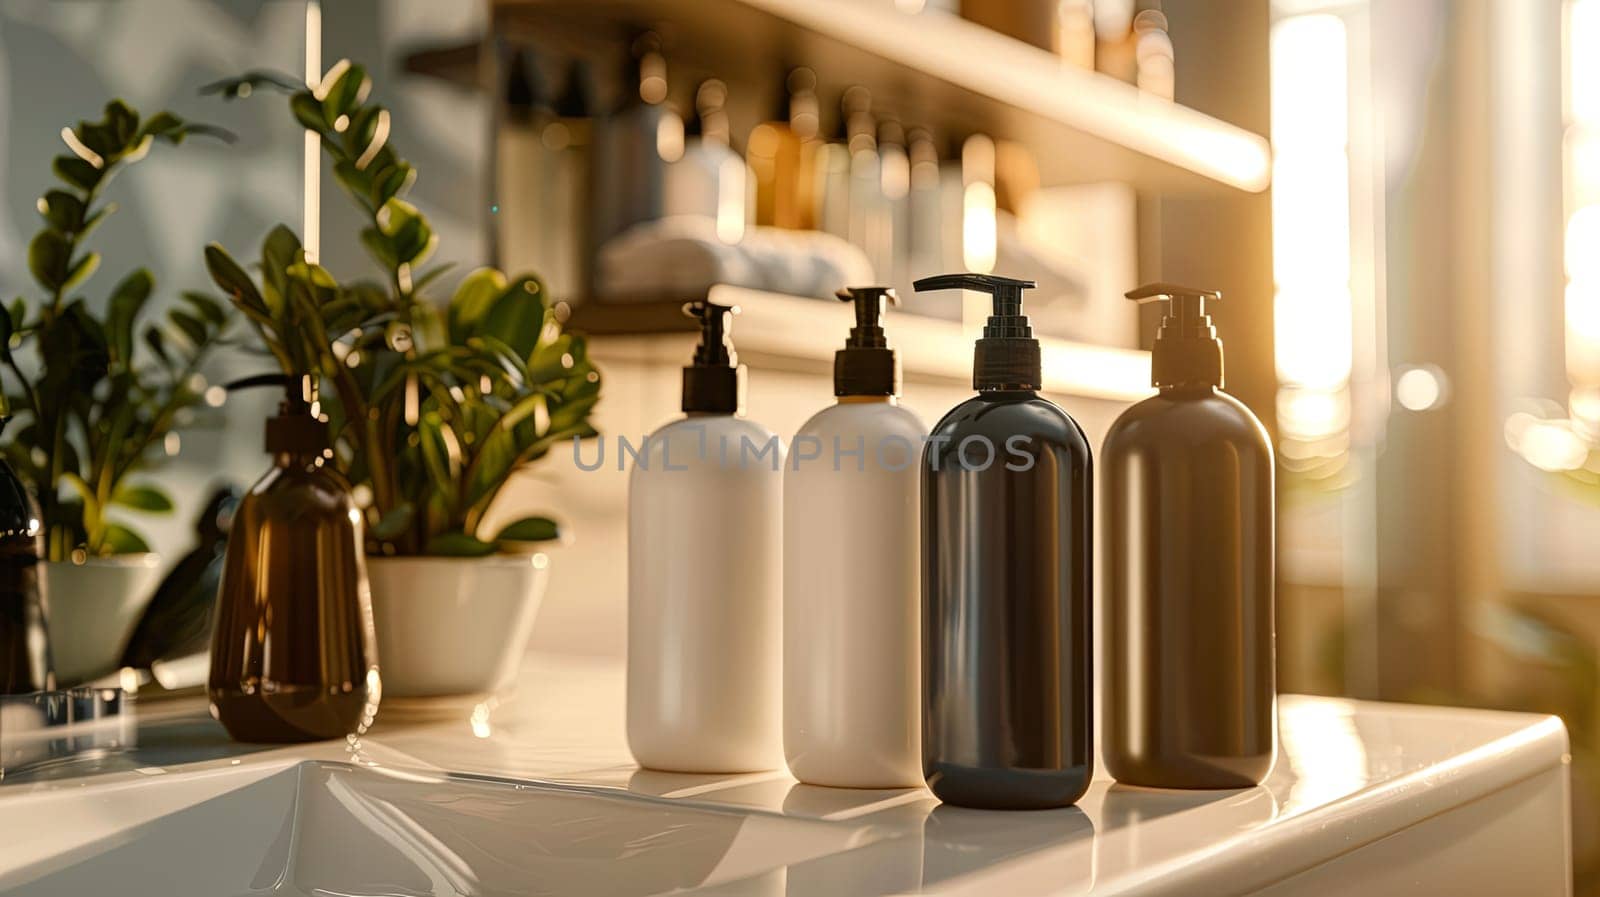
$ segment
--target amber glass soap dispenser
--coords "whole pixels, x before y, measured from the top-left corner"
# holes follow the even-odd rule
[[[331,468],[328,424],[319,411],[314,379],[269,374],[237,382],[232,388],[277,384],[287,391],[277,415],[266,422],[266,447],[275,464],[241,501],[231,529],[215,617],[208,688],[212,713],[236,740],[251,742],[295,742],[327,739],[361,733],[371,724],[381,695],[375,635],[365,562],[361,517],[343,477]]]
[[[1271,771],[1276,751],[1276,695],[1274,665],[1274,460],[1268,434],[1245,405],[1223,392],[1223,350],[1205,306],[1220,294],[1157,282],[1127,294],[1133,300],[1167,299],[1170,303],[1152,348],[1152,382],[1159,393],[1131,407],[1110,427],[1102,454],[1106,503],[1105,569],[1107,694],[1104,754],[1109,773],[1125,784],[1166,788],[1239,788],[1260,783]]]
[[[914,283],[917,291],[961,288],[992,293],[993,310],[975,347],[974,396],[953,408],[933,429],[922,458],[922,701],[923,774],[934,794],[947,803],[979,808],[1018,809],[1061,807],[1077,802],[1088,786],[1093,768],[1092,641],[1092,474],[1090,446],[1077,422],[1038,393],[1042,386],[1040,347],[1022,310],[1022,291],[1034,283],[989,275],[965,274],[925,278]]]

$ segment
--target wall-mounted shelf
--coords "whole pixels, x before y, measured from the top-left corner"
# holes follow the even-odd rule
[[[741,355],[772,357],[831,365],[840,338],[854,323],[853,311],[843,303],[717,285],[708,292],[710,301],[741,308],[732,333]],[[1117,401],[1134,401],[1150,395],[1150,355],[1145,351],[1100,346],[1044,337],[1040,339],[1046,392]],[[971,382],[973,342],[977,335],[956,322],[891,309],[885,322],[907,375]],[[573,307],[565,326],[594,336],[672,333],[692,334],[697,328],[682,312],[683,301],[612,304],[589,302]]]
[[[1021,142],[1034,150],[1043,184],[1119,181],[1170,195],[1265,190],[1270,178],[1270,153],[1266,139],[1191,109],[1144,93],[1112,77],[1067,66],[1051,54],[946,13],[906,14],[889,4],[841,0],[494,0],[496,36],[509,41],[576,48],[622,45],[633,31],[648,27],[663,34],[672,71],[695,78],[714,74],[740,86],[772,85],[782,66],[804,64],[815,68],[825,85],[861,84],[904,121],[923,124],[952,136],[978,131]],[[407,64],[413,70],[476,83],[485,69],[459,48],[415,54]]]

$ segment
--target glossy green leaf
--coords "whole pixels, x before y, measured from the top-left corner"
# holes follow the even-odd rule
[[[323,113],[326,123],[331,127],[339,116],[348,116],[370,89],[370,81],[363,66],[351,63],[348,59],[341,59],[324,76],[321,90],[323,97]],[[328,84],[329,76],[335,80]]]
[[[52,230],[45,230],[38,233],[30,243],[28,254],[29,269],[34,277],[45,289],[53,291],[59,288],[65,281],[68,273],[70,248],[65,237]]]
[[[125,141],[119,140],[115,132],[105,122],[80,122],[72,130],[77,141],[107,161],[111,161],[125,149]]]
[[[51,189],[39,200],[39,210],[41,215],[52,228],[65,234],[75,233],[83,226],[85,209],[83,201],[74,195],[61,190]]]
[[[181,292],[181,298],[192,306],[200,317],[213,326],[221,326],[227,321],[227,313],[225,307],[214,298],[206,294],[192,291]]]
[[[83,283],[98,269],[101,259],[98,252],[88,252],[73,263],[60,287],[62,292],[68,291]]]
[[[255,285],[248,275],[218,243],[212,243],[205,248],[205,259],[208,271],[219,287],[232,298],[235,303],[248,306],[263,314],[267,313],[267,307]]]
[[[305,128],[319,134],[325,133],[327,125],[323,115],[323,104],[315,98],[310,91],[301,91],[293,95],[290,100],[290,108],[297,121]]]
[[[392,199],[404,196],[413,180],[414,169],[407,163],[401,161],[386,167],[372,177],[372,198],[375,206],[381,206]]]
[[[113,99],[104,107],[105,123],[115,142],[115,146],[120,149],[130,148],[136,141],[139,130],[139,115],[120,99]]]
[[[392,198],[384,203],[375,217],[382,234],[386,237],[393,250],[395,263],[421,264],[432,250],[438,239],[425,217],[411,204],[397,198]]]
[[[174,114],[168,111],[161,111],[152,116],[140,129],[140,135],[162,135],[181,131],[184,125],[184,121]]]
[[[52,171],[60,179],[69,185],[85,192],[93,190],[103,177],[103,171],[83,159],[73,156],[56,156],[52,163]]]
[[[172,361],[166,345],[165,338],[159,329],[152,327],[145,331],[144,336],[146,344],[165,366],[171,367]]]
[[[140,268],[126,276],[113,290],[107,305],[106,329],[114,357],[125,366],[132,363],[134,322],[151,294],[154,284],[152,276],[146,269]]]
[[[482,557],[495,553],[495,546],[462,532],[447,532],[435,535],[428,540],[425,550],[427,555],[454,557]]]
[[[504,527],[495,537],[495,542],[513,541],[526,542],[539,542],[556,540],[561,537],[560,527],[555,521],[545,517],[533,516],[520,519]]]
[[[146,553],[151,550],[149,544],[137,533],[128,527],[118,523],[108,523],[106,527],[103,542],[103,549],[106,554],[127,554]]]
[[[158,513],[172,512],[175,506],[170,497],[164,491],[152,486],[122,484],[112,496],[112,503],[145,512]]]
[[[209,83],[200,88],[200,94],[218,94],[227,99],[237,99],[249,97],[258,88],[267,87],[283,92],[291,92],[303,89],[304,83],[284,73],[258,69],[249,71],[242,75]]]
[[[525,275],[510,283],[490,309],[481,326],[481,332],[493,336],[512,348],[520,357],[531,358],[540,341],[546,315],[544,284],[535,276]]]
[[[198,318],[180,309],[171,309],[168,314],[169,319],[187,339],[193,348],[198,349],[204,346],[208,340],[206,327]]]
[[[452,342],[465,343],[468,338],[480,332],[482,322],[506,288],[506,278],[499,270],[486,267],[474,270],[461,280],[449,302],[448,311],[449,332]]]
[[[411,527],[415,517],[415,507],[409,503],[404,503],[383,514],[372,530],[372,536],[381,541],[388,541],[399,537]]]

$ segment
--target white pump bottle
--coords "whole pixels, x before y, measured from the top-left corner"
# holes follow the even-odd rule
[[[838,787],[893,788],[921,786],[919,665],[920,561],[919,459],[926,428],[914,414],[898,405],[899,365],[879,323],[886,303],[894,300],[892,289],[867,287],[841,291],[839,299],[856,304],[857,324],[835,361],[835,404],[812,417],[793,439],[784,475],[784,749],[791,772],[803,783]]]
[[[691,366],[684,369],[683,418],[652,433],[630,476],[628,656],[626,728],[630,750],[640,766],[673,772],[730,773],[775,769],[782,765],[781,626],[781,519],[783,447],[772,431],[739,416],[739,367],[727,332],[736,309],[699,301],[685,308],[702,323],[702,340]]]

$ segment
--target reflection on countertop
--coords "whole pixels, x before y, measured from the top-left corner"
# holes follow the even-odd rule
[[[869,895],[925,891],[987,893],[1212,893],[1221,881],[1232,891],[1263,887],[1448,810],[1556,768],[1564,778],[1565,732],[1554,718],[1285,696],[1280,702],[1281,740],[1278,765],[1264,786],[1236,791],[1178,792],[1131,788],[1099,779],[1079,806],[1063,810],[1005,813],[942,806],[924,790],[857,791],[800,785],[784,771],[724,776],[662,773],[633,766],[623,740],[622,669],[612,661],[534,654],[526,665],[517,697],[500,702],[398,707],[363,738],[282,749],[227,743],[200,701],[174,700],[137,707],[127,749],[76,764],[58,760],[47,775],[12,775],[0,789],[0,892],[55,893],[140,892],[141,869],[171,870],[149,893],[646,894],[691,889],[720,894]]]

